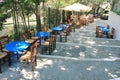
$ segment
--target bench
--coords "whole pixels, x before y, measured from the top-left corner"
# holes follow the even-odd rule
[[[3,36],[1,37],[0,38],[0,73],[2,73],[2,65],[7,62],[8,62],[9,66],[11,66],[11,55],[8,51],[4,49],[5,44],[9,43],[9,36]]]

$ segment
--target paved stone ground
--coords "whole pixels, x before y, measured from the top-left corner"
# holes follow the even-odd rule
[[[84,28],[78,29],[77,28],[75,32],[71,32],[70,36],[68,38],[68,42],[57,42],[57,44],[56,48],[52,54],[53,55],[49,55],[46,53],[43,54],[45,55],[40,55],[42,54],[38,53],[38,64],[36,67],[34,72],[31,72],[31,71],[30,67],[26,66],[24,68],[20,73],[18,68],[19,64],[18,62],[14,63],[11,67],[8,67],[6,63],[4,68],[3,66],[4,71],[1,75],[0,73],[0,80],[107,80],[120,77],[120,68],[119,70],[120,62],[120,42],[119,40],[103,38],[96,38],[95,35],[95,27],[98,25],[107,25],[105,21],[100,20],[96,20],[95,22],[83,27]],[[40,50],[40,48],[37,49]]]

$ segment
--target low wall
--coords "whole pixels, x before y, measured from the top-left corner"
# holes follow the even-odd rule
[[[109,14],[108,23],[110,26],[115,28],[115,37],[114,38],[118,40],[120,40],[120,16],[115,13],[110,11]]]

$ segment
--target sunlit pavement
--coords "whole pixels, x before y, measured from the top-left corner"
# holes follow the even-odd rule
[[[83,27],[84,28],[78,29],[75,30],[77,31],[71,33],[68,37],[68,41],[66,42],[57,42],[57,44],[56,48],[53,52],[51,56],[46,53],[45,52],[42,56],[39,52],[38,55],[38,63],[36,67],[34,72],[32,72],[30,67],[26,66],[25,65],[23,70],[19,72],[17,68],[18,65],[19,67],[19,63],[15,63],[9,68],[5,63],[4,71],[1,75],[0,73],[0,80],[2,79],[3,80],[109,80],[114,78],[118,78],[120,75],[120,68],[119,70],[120,62],[120,41],[118,40],[103,38],[96,38],[95,35],[95,29],[97,25],[106,25],[106,21],[98,20],[95,21],[95,22]],[[39,50],[41,49],[39,48],[38,48]]]

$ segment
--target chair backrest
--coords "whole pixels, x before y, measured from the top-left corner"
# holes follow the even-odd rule
[[[37,50],[38,42],[36,40],[30,47],[31,56],[30,58],[31,62],[34,55],[35,57],[37,54]]]
[[[112,27],[111,32],[113,35],[115,32],[115,28]]]
[[[100,27],[96,26],[96,35],[99,31],[99,28]]]
[[[47,26],[43,26],[42,31],[47,32],[48,31],[48,27]]]
[[[24,33],[25,33],[28,40],[29,38],[30,40],[31,36],[30,30],[26,30]]]
[[[3,50],[5,45],[5,44],[9,43],[9,36],[8,35],[6,36],[1,36],[0,39],[0,50]]]
[[[30,31],[30,37],[35,36],[35,31],[36,30],[32,29]]]
[[[26,32],[22,32],[20,36],[22,41],[23,39],[24,41],[28,39],[30,39],[30,31],[24,31]]]
[[[110,27],[111,26],[107,25],[107,29],[110,29]]]
[[[22,41],[23,39],[25,41],[27,39],[26,34],[24,31],[23,34],[22,32],[20,36]]]
[[[49,41],[50,40],[51,41],[55,41],[57,37],[57,35],[51,35],[48,40]]]

